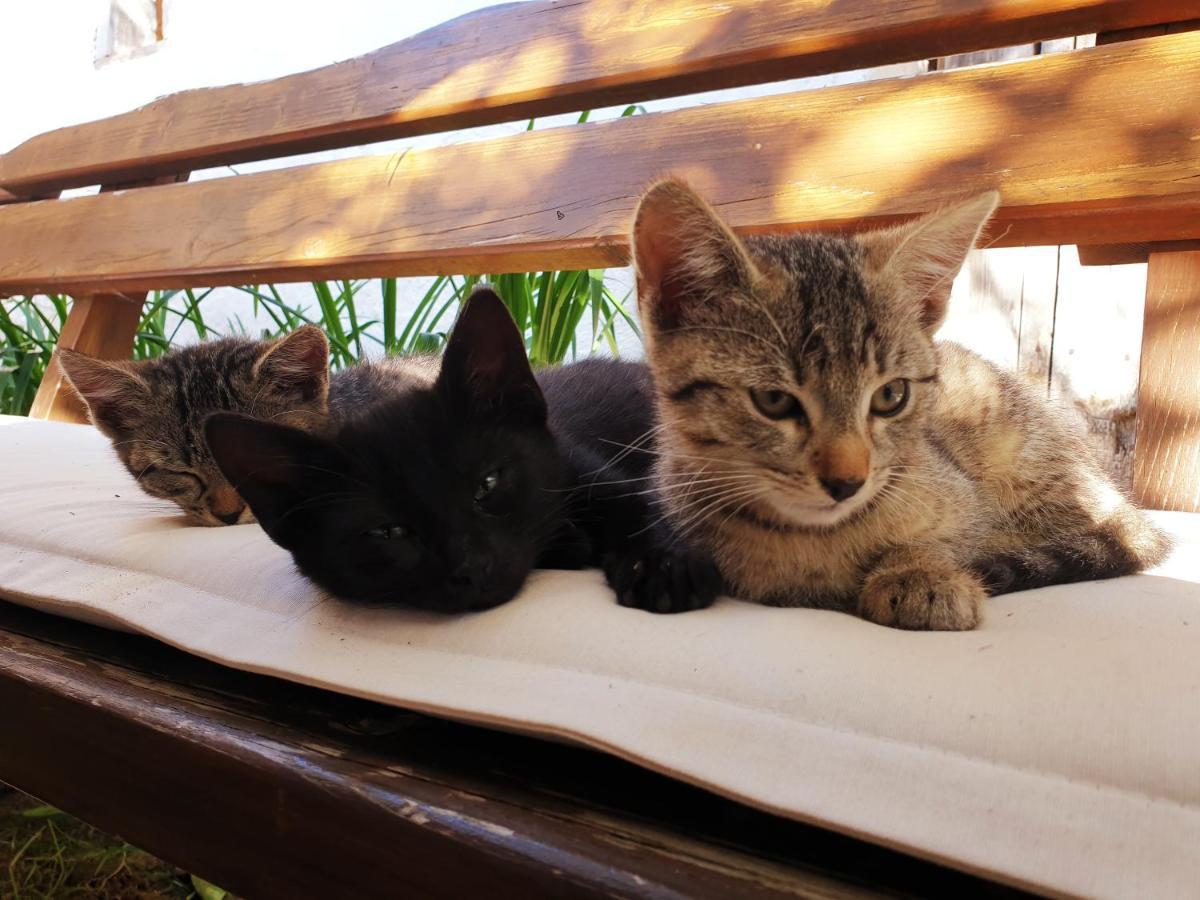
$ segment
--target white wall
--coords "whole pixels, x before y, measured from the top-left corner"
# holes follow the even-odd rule
[[[408,0],[339,0],[335,3],[288,0],[168,0],[167,40],[147,56],[94,67],[94,33],[108,17],[109,0],[4,0],[0,5],[0,76],[4,115],[0,119],[0,152],[44,130],[127,111],[159,96],[190,88],[266,79],[321,66],[366,52],[487,4],[478,0],[442,0],[438,3],[419,3]]]

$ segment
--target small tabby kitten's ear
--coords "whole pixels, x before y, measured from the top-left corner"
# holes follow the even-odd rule
[[[437,384],[440,391],[458,408],[508,423],[537,426],[545,423],[547,414],[545,400],[532,371],[520,332],[500,297],[491,288],[477,287],[467,300],[447,343]]]
[[[960,204],[936,211],[905,225],[859,236],[881,277],[896,285],[902,296],[922,303],[921,326],[931,336],[941,325],[947,314],[952,284],[984,227],[998,205],[999,193],[991,191]]]
[[[271,386],[277,395],[298,396],[306,401],[325,401],[328,393],[328,369],[329,347],[327,338],[321,329],[312,325],[306,325],[271,343],[256,363],[255,375],[260,381]]]
[[[639,310],[645,324],[667,331],[685,323],[691,306],[704,303],[710,296],[720,296],[731,288],[749,288],[759,276],[741,242],[705,201],[680,180],[666,179],[655,183],[643,194],[634,217],[632,244],[637,277]]]
[[[99,360],[74,350],[61,348],[57,352],[59,363],[68,380],[85,403],[94,424],[110,438],[117,439],[140,420],[150,394],[149,386],[138,372],[138,364],[130,361]]]
[[[299,505],[318,495],[329,493],[334,486],[352,481],[351,465],[342,452],[330,442],[293,427],[259,420],[241,414],[221,412],[211,415],[205,420],[204,429],[206,443],[221,472],[251,509],[265,530],[276,539],[279,524]]]

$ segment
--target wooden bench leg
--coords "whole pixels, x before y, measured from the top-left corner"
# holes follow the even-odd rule
[[[99,359],[129,359],[147,294],[143,292],[132,295],[105,293],[77,296],[59,337],[57,347],[74,349]],[[30,418],[86,423],[88,418],[84,405],[66,381],[55,356],[48,366],[30,410]],[[183,172],[123,183],[103,185],[100,193],[185,182],[191,173]]]
[[[91,356],[104,359],[126,359],[130,357],[146,294],[131,295],[95,294],[80,296],[75,300],[59,338],[58,346],[78,350]],[[31,408],[30,417],[61,421],[86,423],[88,419],[84,406],[65,379],[55,356],[49,364]]]
[[[1182,252],[1151,253],[1149,262],[1138,397],[1134,470],[1134,490],[1139,503],[1148,508],[1200,512],[1200,251]]]

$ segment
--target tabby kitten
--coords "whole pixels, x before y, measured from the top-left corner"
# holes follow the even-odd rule
[[[1094,461],[1078,431],[1036,390],[959,345],[932,340],[947,312],[951,283],[999,200],[993,192],[894,228],[855,236],[804,234],[738,238],[707,204],[681,182],[667,179],[652,186],[641,199],[633,229],[639,303],[663,426],[658,436],[657,484],[676,529],[714,557],[732,594],[774,605],[822,607],[856,612],[872,622],[908,629],[971,629],[979,623],[985,597],[1000,592],[1131,573],[1160,562],[1170,542],[1118,491]]]
[[[109,438],[122,462],[146,493],[176,503],[197,524],[216,526],[254,521],[251,511],[218,469],[202,437],[204,417],[217,410],[235,410],[311,430],[324,427],[328,386],[328,345],[324,333],[316,326],[305,326],[274,342],[229,337],[180,349],[155,360],[139,362],[98,360],[75,351],[60,348],[57,355],[64,373],[86,405],[92,422]]]
[[[711,570],[658,548],[644,479],[648,469],[646,454],[609,465],[620,450],[650,432],[653,412],[648,373],[641,365],[598,359],[532,373],[517,326],[495,292],[481,288],[468,299],[441,358],[414,356],[351,369],[334,379],[330,394],[336,429],[328,437],[232,414],[216,414],[207,421],[206,438],[221,469],[249,504],[272,540],[291,552],[299,570],[333,595],[352,601],[400,603],[447,613],[485,609],[512,599],[533,567],[573,568],[602,564],[625,605],[654,607],[698,605],[712,600]]]

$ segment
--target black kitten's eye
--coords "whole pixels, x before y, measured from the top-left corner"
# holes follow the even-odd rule
[[[384,539],[394,539],[404,537],[407,533],[406,529],[402,526],[395,524],[390,524],[384,526],[368,529],[362,533],[368,537]]]
[[[476,488],[473,499],[477,502],[481,501],[493,491],[498,483],[500,473],[498,469],[490,472],[481,479]]]
[[[792,395],[783,391],[775,390],[750,390],[751,398],[757,408],[761,413],[769,418],[777,420],[802,413],[800,402]]]
[[[909,382],[905,379],[895,379],[877,389],[872,396],[870,402],[870,410],[875,416],[888,417],[898,414],[905,406],[909,398]]]

